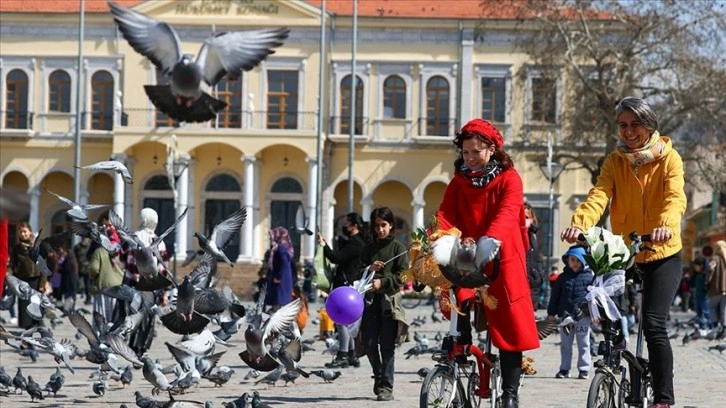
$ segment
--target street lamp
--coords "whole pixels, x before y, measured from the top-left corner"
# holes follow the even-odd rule
[[[540,169],[549,182],[549,196],[548,201],[549,211],[548,234],[547,267],[547,276],[550,273],[552,264],[553,250],[554,216],[554,184],[564,168],[563,165],[558,162],[553,160],[553,152],[551,140],[548,140],[548,151],[547,160],[539,165]]]
[[[167,159],[164,165],[173,195],[175,213],[175,217],[180,216],[180,194],[187,195],[187,186],[185,181],[180,185],[179,180],[182,175],[187,169],[189,165],[188,154],[185,158],[180,158],[177,152],[177,140],[176,135],[171,134],[167,143]],[[173,238],[173,275],[176,279],[177,263],[177,250],[178,240],[177,236],[178,232],[175,230]],[[186,229],[181,226],[177,226],[177,228],[182,228],[183,233],[186,234]],[[186,203],[186,199],[183,201]]]

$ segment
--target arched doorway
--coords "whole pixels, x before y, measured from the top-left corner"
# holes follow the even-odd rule
[[[271,199],[270,210],[270,228],[281,226],[289,230],[291,240],[295,250],[295,261],[299,260],[301,247],[301,236],[295,229],[295,217],[299,206],[302,205],[303,193],[302,185],[294,179],[289,177],[279,178],[273,185],[270,194]]]
[[[157,235],[163,232],[173,224],[176,218],[175,211],[175,207],[172,190],[166,175],[159,175],[151,177],[144,185],[142,208],[153,208],[158,213],[158,224],[155,231]],[[174,246],[176,235],[175,233],[170,233],[163,239],[170,257],[176,253]]]
[[[220,174],[211,178],[205,187],[204,216],[204,224],[205,235],[210,234],[215,225],[219,223],[231,214],[241,208],[241,187],[238,181],[232,176],[228,174]],[[240,250],[241,234],[238,232],[233,235],[232,239],[224,251],[228,258],[234,263],[239,256]]]

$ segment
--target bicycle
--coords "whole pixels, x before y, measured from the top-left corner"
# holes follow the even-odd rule
[[[595,363],[595,372],[589,388],[587,400],[587,408],[596,408],[651,407],[653,403],[653,389],[648,360],[642,357],[644,340],[642,322],[642,315],[639,319],[635,354],[626,349],[618,349],[614,346],[624,340],[618,323],[605,318],[601,321],[604,338],[598,345],[598,354],[604,357]],[[632,231],[629,238],[633,241],[636,253],[642,250],[653,250],[642,246],[642,241],[651,241],[649,234],[641,236]],[[633,265],[635,275],[642,279],[641,273],[638,269],[637,265]],[[642,302],[642,289],[636,283],[636,291],[641,294]],[[623,359],[627,364],[626,368],[622,363]]]
[[[437,363],[435,368],[431,370],[422,383],[419,400],[421,408],[480,408],[485,400],[489,400],[489,407],[496,408],[501,406],[502,382],[500,360],[499,355],[492,352],[491,338],[488,329],[483,350],[474,344],[461,345],[457,343],[458,333],[456,329],[456,312],[451,311],[450,332],[442,340],[441,351],[433,354],[432,359]],[[494,258],[494,272],[490,280],[494,280],[498,274],[499,268],[499,257]],[[450,299],[456,304],[454,292],[450,289]],[[468,356],[474,356],[474,361],[469,360]]]

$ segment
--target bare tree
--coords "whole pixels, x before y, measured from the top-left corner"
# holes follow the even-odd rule
[[[594,184],[604,155],[614,150],[618,137],[618,131],[614,116],[614,107],[621,98],[631,95],[642,97],[650,102],[659,114],[659,131],[679,141],[706,146],[717,145],[725,140],[726,111],[724,102],[726,91],[726,2],[699,0],[632,0],[626,1],[604,0],[512,0],[504,4],[487,0],[482,3],[484,17],[479,26],[477,38],[487,42],[487,25],[507,6],[518,16],[513,31],[517,47],[528,54],[532,60],[522,70],[536,67],[545,77],[566,79],[562,92],[568,109],[561,109],[557,122],[562,135],[555,157],[570,169],[580,167],[589,170]],[[717,160],[703,172],[726,175],[726,163],[721,154],[721,161]],[[722,178],[713,188],[723,188],[725,182]],[[680,149],[686,159],[690,150]]]

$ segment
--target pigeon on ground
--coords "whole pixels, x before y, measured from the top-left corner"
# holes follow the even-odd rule
[[[27,379],[26,391],[30,395],[32,403],[37,399],[42,400],[44,399],[40,385],[34,381],[33,377],[29,375]]]
[[[166,391],[171,389],[171,386],[168,380],[155,365],[153,361],[148,357],[144,357],[143,362],[143,375],[146,380],[153,385],[152,395],[156,394],[157,395],[162,391]]]
[[[260,374],[260,372],[254,369],[250,369],[243,379],[245,381],[247,381],[251,379],[258,378]]]
[[[233,267],[235,264],[229,260],[223,250],[231,241],[235,233],[237,233],[246,219],[246,208],[241,208],[228,216],[221,222],[214,227],[211,234],[208,238],[196,231],[193,236],[197,238],[200,247],[204,252],[209,253],[215,259],[223,261]]]
[[[299,373],[295,371],[289,371],[284,373],[283,373],[280,378],[280,379],[284,381],[286,383],[283,385],[287,386],[288,383],[291,382],[295,385],[295,380],[300,377]]]
[[[224,408],[248,408],[249,406],[249,397],[248,393],[244,392],[240,397],[236,399],[231,402],[223,402],[222,404]]]
[[[323,369],[325,370],[319,370],[311,371],[311,374],[313,374],[323,379],[325,383],[331,383],[343,374],[342,373],[341,371],[335,371],[327,369]]]
[[[99,396],[104,396],[106,391],[108,390],[108,386],[105,375],[102,375],[99,379],[92,384],[92,389],[94,393],[95,394]]]
[[[268,404],[262,403],[261,400],[259,393],[257,391],[253,391],[253,396],[251,400],[251,404],[252,408],[270,408],[272,407]]]
[[[714,346],[709,346],[708,349],[709,351],[713,350],[717,350],[721,355],[726,349],[726,343],[721,343]]]
[[[232,369],[227,370],[219,370],[215,373],[203,376],[203,378],[207,379],[215,384],[214,387],[221,387],[230,380],[231,376],[236,372]]]
[[[87,211],[97,209],[106,208],[110,205],[96,204],[79,204],[65,197],[51,191],[46,188],[44,188],[45,191],[57,197],[61,201],[68,205],[70,209],[66,211],[66,214],[72,218],[78,221],[88,221]]]
[[[298,373],[307,379],[310,375],[296,364],[300,361],[302,353],[300,339],[296,339],[286,344],[282,344],[277,348],[270,349],[270,353],[273,358],[277,359],[287,371],[293,371]]]
[[[13,384],[13,379],[5,372],[4,367],[0,367],[0,385],[7,389],[9,389]]]
[[[289,34],[287,28],[215,33],[205,40],[194,62],[191,55],[183,54],[181,41],[174,29],[166,23],[154,19],[136,11],[108,2],[119,30],[134,50],[149,59],[161,74],[170,77],[170,83],[166,85],[145,86],[146,93],[157,108],[171,118],[185,122],[204,122],[213,119],[217,113],[226,107],[226,103],[212,97],[201,89],[202,81],[212,88],[224,77],[238,78],[243,70],[248,72],[273,52],[272,48],[280,47]]]
[[[267,385],[271,385],[274,387],[276,383],[280,378],[283,372],[282,366],[278,366],[275,370],[271,372],[264,377],[258,380],[254,383],[256,385],[260,383],[266,384]]]
[[[421,367],[417,372],[417,373],[421,379],[426,378],[427,375],[429,374],[430,370],[428,367]]]
[[[122,163],[118,161],[112,160],[107,161],[103,161],[99,162],[89,165],[78,167],[85,170],[100,171],[111,171],[120,174],[125,184],[133,184],[133,179],[129,171],[126,166]]]
[[[21,392],[26,391],[27,385],[27,381],[24,376],[23,378],[22,372],[20,367],[18,367],[15,377],[13,379],[13,385],[15,388],[14,392],[16,393],[19,388]]]

